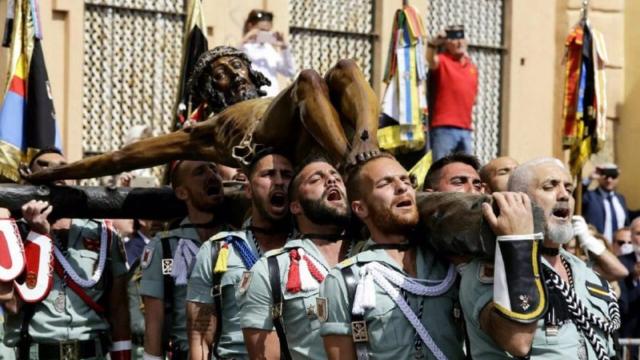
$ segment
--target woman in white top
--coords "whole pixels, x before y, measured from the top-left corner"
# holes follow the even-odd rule
[[[255,70],[259,71],[270,80],[271,85],[262,87],[266,92],[268,97],[276,96],[280,92],[280,87],[277,80],[277,75],[280,74],[288,78],[292,78],[296,73],[296,66],[288,45],[282,33],[277,31],[272,31],[273,25],[273,13],[261,10],[252,10],[249,14],[245,23],[243,31],[243,38],[241,48],[247,55],[252,62],[252,66]]]

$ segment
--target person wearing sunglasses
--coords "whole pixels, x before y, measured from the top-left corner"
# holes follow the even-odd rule
[[[597,181],[599,186],[594,190],[585,192],[583,196],[582,214],[587,222],[595,226],[600,233],[604,234],[610,242],[613,238],[613,234],[619,229],[629,225],[629,217],[628,210],[625,199],[623,195],[615,191],[619,180],[620,172],[616,164],[603,164],[596,167],[594,177]]]

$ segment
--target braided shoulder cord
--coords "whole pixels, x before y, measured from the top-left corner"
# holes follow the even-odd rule
[[[560,291],[566,302],[569,311],[575,324],[585,336],[591,345],[599,360],[609,360],[608,352],[600,340],[595,334],[592,325],[596,326],[609,334],[613,333],[619,327],[620,321],[619,311],[616,311],[618,307],[609,305],[609,311],[611,318],[611,322],[607,322],[591,313],[577,296],[574,289],[561,279],[559,275],[546,267],[544,268],[546,286],[553,287]]]

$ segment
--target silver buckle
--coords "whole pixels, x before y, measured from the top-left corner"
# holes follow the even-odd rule
[[[79,360],[79,345],[77,340],[71,340],[67,341],[59,342],[59,354],[60,360]]]
[[[551,325],[547,325],[545,329],[545,332],[546,336],[557,336],[559,332],[559,330],[558,326]]]
[[[169,275],[172,273],[173,267],[173,259],[162,259],[162,263],[161,261],[162,267],[162,274],[165,275]]]
[[[272,308],[272,319],[279,319],[282,315],[283,303],[281,302],[278,303],[273,305]]]
[[[368,336],[367,325],[365,321],[361,320],[362,321],[353,321],[351,322],[352,334],[353,342],[355,343],[364,342],[368,342]]]

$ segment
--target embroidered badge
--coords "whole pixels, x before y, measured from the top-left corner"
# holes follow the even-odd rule
[[[169,275],[172,273],[173,269],[173,259],[162,259],[162,265],[161,263],[162,273],[164,275]]]
[[[494,269],[493,265],[487,264],[481,264],[479,268],[478,277],[479,281],[484,284],[489,284],[493,283],[494,279],[493,280],[494,274]]]
[[[141,267],[143,269],[147,269],[150,264],[152,259],[153,253],[153,248],[147,247],[145,247],[140,261]]]
[[[84,239],[83,237],[83,245],[85,249],[94,252],[98,252],[100,247],[100,240],[98,239],[89,238],[85,237]]]
[[[316,310],[318,318],[321,322],[326,322],[328,318],[327,302],[327,298],[321,297],[317,297],[316,300]]]
[[[248,288],[251,281],[252,273],[249,271],[244,271],[241,278],[239,286],[239,292],[240,294],[244,294]]]
[[[25,278],[25,282],[26,286],[30,289],[34,289],[36,287],[37,281],[37,273],[33,271],[28,271]]]
[[[59,291],[57,296],[54,301],[54,307],[56,311],[60,313],[64,313],[65,312],[66,304],[66,297],[64,293],[64,292]]]
[[[521,294],[519,297],[520,303],[521,301],[520,305],[522,309],[522,310],[527,311],[530,306],[529,300],[529,296],[525,294]]]

